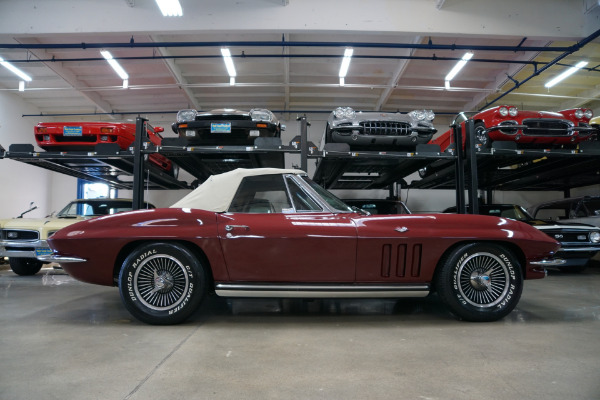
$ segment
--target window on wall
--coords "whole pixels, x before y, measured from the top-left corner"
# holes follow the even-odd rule
[[[107,184],[99,183],[95,183],[79,179],[78,178],[78,198],[83,199],[90,199],[103,197],[108,198],[117,198],[117,190],[110,188]]]

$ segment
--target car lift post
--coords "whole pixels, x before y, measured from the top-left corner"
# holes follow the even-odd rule
[[[454,142],[456,146],[455,176],[456,178],[456,209],[458,214],[462,214],[466,213],[465,202],[465,197],[464,193],[465,189],[464,182],[464,155],[462,143],[462,130],[460,124],[456,124],[452,126],[452,133]]]
[[[134,155],[133,178],[133,201],[132,208],[135,210],[145,208],[143,207],[144,201],[144,194],[143,190],[144,178],[143,174],[144,170],[144,156],[142,152],[143,139],[145,135],[145,123],[149,120],[138,116],[136,119],[136,131],[134,145]]]
[[[469,165],[470,179],[468,188],[470,212],[473,214],[479,214],[478,185],[477,156],[475,145],[476,141],[475,136],[474,120],[470,119],[465,123],[466,133],[465,131],[466,139],[466,143],[465,147],[467,152],[467,157]]]
[[[305,115],[296,119],[301,121],[300,132],[300,146],[301,166],[301,170],[307,172],[307,168],[308,168],[307,164],[308,154],[308,146],[307,129],[308,125],[307,119]]]

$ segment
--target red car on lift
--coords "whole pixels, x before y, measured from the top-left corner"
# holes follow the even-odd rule
[[[117,143],[121,149],[125,150],[132,146],[135,138],[136,124],[126,123],[104,122],[43,122],[34,127],[35,138],[38,146],[47,151],[88,151],[93,150],[94,146],[101,143]],[[148,160],[155,165],[172,176],[177,177],[177,167],[166,157],[157,153],[149,154]],[[159,132],[164,132],[164,128],[147,126],[147,134],[151,143],[156,146],[160,146],[162,142],[162,137]]]
[[[574,146],[583,141],[590,140],[593,136],[594,130],[589,123],[593,115],[592,109],[570,109],[557,112],[541,111],[522,111],[513,106],[501,105],[477,113],[463,112],[459,113],[453,122],[453,125],[460,124],[463,133],[465,132],[465,122],[473,119],[475,126],[475,137],[484,148],[491,148],[492,142],[497,141],[513,141],[519,143],[528,148],[543,148],[547,146]],[[446,150],[453,141],[452,128],[429,143],[440,145],[442,151]],[[463,134],[463,145],[464,146],[466,135]]]

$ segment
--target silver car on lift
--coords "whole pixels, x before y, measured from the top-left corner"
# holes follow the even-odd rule
[[[395,150],[414,149],[417,144],[426,144],[437,131],[434,127],[432,122],[435,116],[433,110],[415,110],[408,113],[392,112],[370,112],[356,111],[350,107],[338,107],[330,115],[327,122],[322,143],[322,147],[330,143],[346,143],[353,149],[376,150]]]

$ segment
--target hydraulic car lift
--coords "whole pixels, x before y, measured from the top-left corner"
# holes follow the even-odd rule
[[[300,168],[306,171],[308,159],[316,159],[317,167],[313,180],[329,189],[386,189],[399,182],[405,188],[430,189],[455,189],[457,210],[464,213],[466,208],[465,190],[468,194],[468,203],[477,207],[479,190],[486,190],[490,199],[492,190],[563,190],[566,196],[571,188],[600,183],[600,142],[584,142],[576,149],[519,149],[515,142],[494,142],[491,149],[483,149],[475,144],[473,120],[467,123],[463,133],[459,126],[453,126],[454,143],[462,143],[461,135],[466,134],[466,150],[451,148],[442,154],[438,145],[418,145],[414,152],[392,152],[352,151],[346,144],[328,144],[320,153],[315,145],[307,140],[308,123],[305,117],[299,117],[301,132],[285,147],[278,138],[258,138],[253,146],[188,146],[181,138],[164,138],[161,146],[156,147],[144,139],[146,119],[138,117],[136,121],[136,138],[133,148],[122,150],[115,144],[100,144],[91,152],[35,152],[32,144],[12,144],[7,152],[0,145],[0,158],[8,158],[90,181],[106,183],[113,187],[133,190],[134,204],[143,205],[144,189],[191,189],[212,175],[239,168],[285,167],[285,154],[296,154],[300,156]],[[196,179],[191,183],[179,180],[146,161],[150,153],[159,153],[169,158],[172,162],[192,175]],[[404,179],[422,168],[427,168],[430,172],[424,179],[412,181],[408,186]]]

